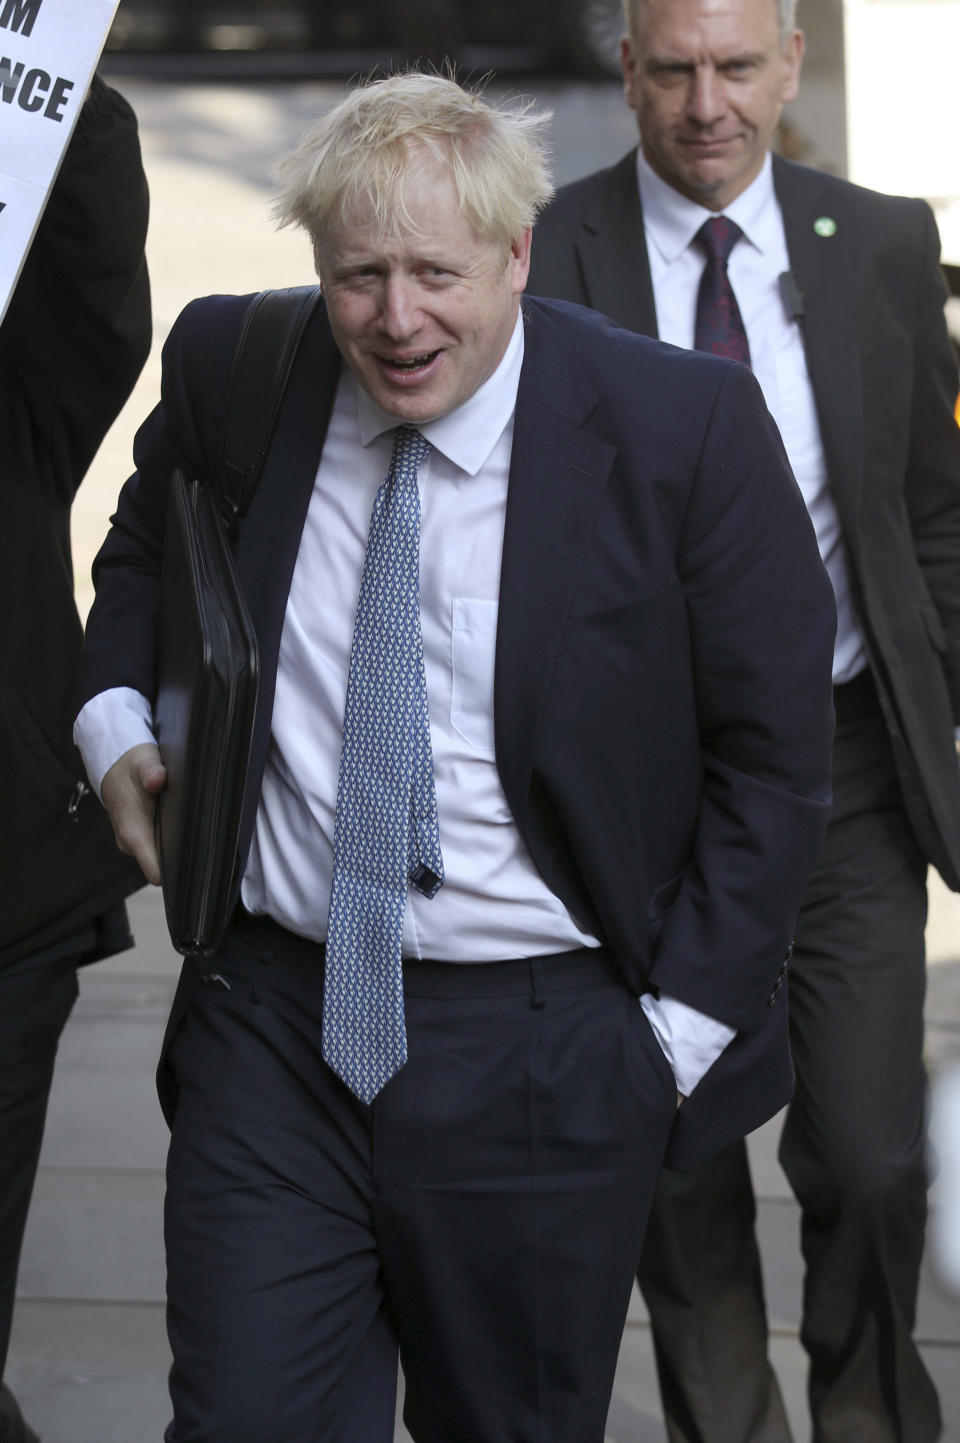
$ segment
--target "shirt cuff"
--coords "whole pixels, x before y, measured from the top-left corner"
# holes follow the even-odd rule
[[[152,708],[147,698],[133,688],[117,687],[97,694],[84,705],[74,722],[73,739],[80,752],[91,785],[100,798],[102,779],[114,763],[132,747],[145,743],[157,744],[152,728]]]
[[[674,998],[646,993],[639,1000],[657,1039],[675,1075],[678,1093],[688,1097],[712,1065],[736,1035],[736,1030]]]

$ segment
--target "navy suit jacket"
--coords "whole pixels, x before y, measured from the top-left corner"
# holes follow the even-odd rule
[[[576,305],[524,300],[525,352],[517,404],[503,548],[494,701],[497,766],[513,817],[542,877],[577,919],[609,944],[633,992],[657,988],[732,1025],[740,1034],[677,1115],[670,1161],[692,1161],[762,1122],[785,1102],[791,1083],[782,980],[798,903],[822,839],[829,803],[833,598],[805,509],[754,378],[742,367],[631,335]],[[247,298],[213,297],[188,306],[167,341],[161,404],[137,434],[136,465],[96,565],[97,591],[85,651],[84,697],[118,684],[153,693],[158,564],[169,470],[211,473],[226,377]],[[286,394],[267,470],[240,531],[235,555],[261,647],[262,685],[242,826],[241,855],[249,846],[268,746],[277,658],[286,600],[341,365],[322,306],[309,327]]]

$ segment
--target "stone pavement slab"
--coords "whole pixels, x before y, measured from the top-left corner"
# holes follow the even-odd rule
[[[51,1300],[25,1300],[18,1305],[14,1340],[7,1376],[29,1422],[37,1429],[44,1443],[160,1443],[169,1415],[165,1374],[169,1365],[162,1304],[98,1304]]]
[[[38,1179],[31,1210],[31,1237],[25,1249],[18,1281],[18,1296],[34,1300],[54,1299],[73,1302],[158,1304],[163,1301],[165,1272],[162,1238],[163,1179],[160,1171],[123,1171],[116,1168],[45,1167]]]

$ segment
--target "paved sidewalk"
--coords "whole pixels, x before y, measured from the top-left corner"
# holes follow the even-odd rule
[[[167,1417],[161,1214],[166,1133],[153,1092],[153,1069],[179,965],[165,938],[159,895],[149,890],[132,901],[137,949],[89,970],[63,1039],[20,1278],[20,1296],[7,1374],[45,1443],[159,1443]],[[165,337],[178,310],[192,295],[298,283],[312,279],[306,242],[291,233],[274,234],[268,215],[270,162],[341,89],[336,85],[181,86],[120,82],[140,115],[152,201],[150,252],[158,342]],[[799,1443],[807,1440],[802,1357],[797,1338],[801,1281],[797,1245],[797,1213],[775,1161],[775,1129],[767,1128],[752,1141],[775,1356]],[[556,146],[563,180],[618,158],[633,141],[633,120],[616,87],[555,86],[546,82],[527,87],[557,111]],[[129,461],[132,430],[155,402],[160,375],[157,348],[124,415],[108,439],[75,507],[74,528],[78,591],[84,611],[90,601],[89,566]],[[930,928],[929,1060],[934,1070],[950,1057],[960,1059],[960,903],[937,886]],[[637,1299],[626,1329],[608,1428],[609,1443],[663,1443],[647,1323]],[[918,1328],[928,1362],[943,1395],[947,1443],[960,1443],[960,1301],[946,1297],[926,1273]]]

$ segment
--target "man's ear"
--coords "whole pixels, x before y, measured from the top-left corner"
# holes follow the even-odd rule
[[[508,260],[508,264],[512,269],[512,284],[514,294],[518,295],[522,293],[526,285],[530,266],[532,235],[532,229],[528,227],[511,241]]]
[[[796,99],[799,92],[800,75],[805,49],[805,38],[802,30],[796,29],[788,36],[784,50],[785,72],[783,92],[781,98],[784,104]]]
[[[625,34],[620,40],[620,61],[623,80],[624,95],[627,103],[632,109],[636,109],[635,99],[636,59],[629,34]]]

